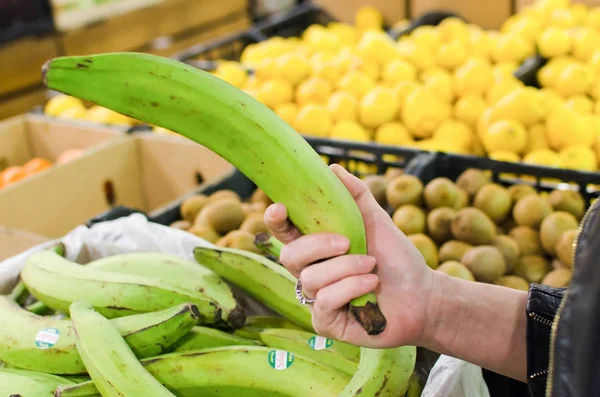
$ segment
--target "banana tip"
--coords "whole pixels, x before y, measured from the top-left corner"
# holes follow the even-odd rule
[[[377,303],[368,302],[365,306],[351,306],[350,310],[369,335],[377,335],[381,333],[385,330],[387,322]]]
[[[50,68],[50,66],[51,60],[48,61],[43,64],[41,71],[43,84],[46,86],[48,85],[47,82],[47,75]]]

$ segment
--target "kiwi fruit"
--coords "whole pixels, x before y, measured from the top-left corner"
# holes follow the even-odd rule
[[[457,198],[455,203],[453,207],[455,210],[459,210],[465,208],[469,205],[469,199],[468,195],[464,189],[460,188],[457,187]]]
[[[406,235],[424,233],[425,230],[426,220],[423,210],[416,206],[410,204],[406,204],[398,208],[393,214],[392,219],[395,225]]]
[[[364,178],[364,181],[367,186],[380,206],[385,207],[387,204],[386,192],[387,184],[385,177],[378,175],[369,175]]]
[[[199,225],[203,224],[208,225],[219,234],[226,234],[233,230],[238,229],[244,220],[245,216],[240,202],[234,200],[228,199],[226,200],[220,200],[206,205],[198,215],[194,224],[195,225]]]
[[[474,246],[467,243],[460,241],[455,240],[451,240],[446,242],[440,247],[439,252],[439,261],[443,263],[449,261],[460,261],[466,252]]]
[[[266,195],[262,189],[258,188],[252,193],[250,201],[252,203],[265,203],[268,207],[268,205],[273,204],[273,201]]]
[[[549,196],[549,201],[554,210],[567,212],[573,215],[576,219],[580,220],[583,216],[585,212],[585,203],[583,198],[580,193],[572,190],[558,190],[558,189],[551,192]]]
[[[252,252],[260,254],[261,252],[254,244],[255,235],[246,231],[242,230],[235,230],[230,232],[226,235],[217,241],[216,245],[222,247],[238,249]]]
[[[458,278],[469,281],[475,281],[474,277],[470,270],[463,264],[457,261],[451,260],[452,261],[447,261],[441,264],[436,270],[444,273],[450,276]]]
[[[394,210],[403,205],[410,204],[418,206],[422,203],[423,185],[419,178],[412,175],[402,175],[395,178],[388,183],[386,190],[386,199],[389,206]]]
[[[578,221],[572,214],[562,211],[557,211],[547,216],[543,221],[540,228],[540,239],[544,250],[549,254],[556,257],[556,246],[563,233],[569,230],[576,230],[578,227]]]
[[[506,218],[510,211],[512,204],[511,197],[505,188],[498,184],[487,184],[482,186],[474,197],[473,206],[481,210],[488,215],[491,220],[497,223],[501,222]]]
[[[569,268],[572,268],[573,266],[574,246],[573,245],[577,237],[578,233],[576,229],[566,231],[562,234],[557,243],[555,249],[556,255],[561,262],[563,264]]]
[[[507,275],[501,277],[494,282],[494,284],[501,286],[510,288],[524,291],[528,291],[530,284],[523,278],[518,276],[512,275]]]
[[[424,191],[424,197],[426,205],[429,209],[433,209],[441,207],[449,207],[453,208],[457,200],[458,195],[457,190],[457,186],[448,178],[441,177],[439,178],[435,178],[426,185]]]
[[[542,222],[542,220],[552,212],[552,208],[548,201],[538,195],[526,195],[526,196],[517,201],[513,209],[513,217],[518,226],[529,226],[535,229],[539,228]]]
[[[183,200],[180,207],[180,214],[182,219],[192,223],[194,222],[198,214],[202,209],[208,202],[208,197],[204,195],[193,195]]]
[[[437,248],[435,244],[427,235],[423,234],[413,234],[408,236],[411,241],[423,256],[427,265],[432,269],[436,269],[438,265],[438,255]]]
[[[390,182],[394,179],[399,176],[404,175],[404,170],[399,168],[388,168],[384,174],[384,178],[387,184],[388,183]]]
[[[170,224],[170,227],[177,229],[184,230],[184,231],[187,230],[192,227],[192,223],[190,221],[186,220],[179,220]]]
[[[572,277],[572,271],[568,269],[555,269],[550,272],[542,279],[541,283],[549,286],[553,288],[567,288],[571,281]]]
[[[456,213],[454,209],[447,207],[441,207],[433,210],[427,215],[427,227],[428,233],[437,243],[442,243],[451,239],[452,235],[451,229],[452,221]]]
[[[526,255],[519,258],[513,270],[513,274],[522,277],[531,283],[539,283],[550,270],[550,264],[544,257],[537,255]]]
[[[496,237],[496,226],[483,211],[472,207],[468,207],[458,211],[452,221],[451,230],[454,238],[468,243],[474,245],[483,245],[492,243]]]
[[[221,237],[218,233],[213,230],[210,226],[206,225],[194,225],[187,231],[213,244],[217,242]]]
[[[537,192],[532,186],[524,184],[515,184],[507,188],[507,191],[510,196],[513,203],[515,203],[522,198],[528,195],[536,195]]]
[[[491,182],[490,178],[482,171],[477,169],[467,169],[457,178],[456,182],[457,186],[465,190],[470,198],[474,197],[481,188],[485,185]]]
[[[263,218],[263,214],[255,212],[251,212],[244,220],[240,227],[239,231],[240,230],[246,231],[254,235],[259,234],[257,233],[263,232],[268,233],[269,231],[265,224]]]
[[[234,191],[233,190],[223,189],[225,190],[220,190],[213,193],[208,196],[208,203],[212,203],[217,201],[230,200],[234,200],[238,202],[242,201],[241,197]]]
[[[496,247],[485,245],[470,248],[464,255],[461,262],[470,269],[477,281],[490,283],[496,280],[506,273],[506,264],[502,254]]]
[[[541,245],[539,234],[537,231],[530,227],[526,226],[517,226],[511,230],[508,234],[511,237],[516,241],[519,246],[520,254],[523,255],[543,255],[543,249]]]
[[[510,273],[514,267],[520,255],[520,251],[518,243],[510,236],[502,235],[497,236],[492,245],[496,247],[501,252],[504,257],[506,265],[506,270]]]

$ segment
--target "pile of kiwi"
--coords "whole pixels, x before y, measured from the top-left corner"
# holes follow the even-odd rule
[[[585,201],[576,190],[555,190],[549,193],[536,191],[531,185],[517,184],[507,188],[492,182],[488,174],[481,170],[469,169],[462,173],[456,181],[441,177],[434,179],[425,185],[414,175],[368,176],[365,181],[381,205],[388,208],[396,225],[417,247],[430,267],[462,279],[496,284],[527,291],[530,283],[540,283],[555,287],[567,287],[571,279],[573,263],[573,244],[577,236],[578,225],[585,212]]]
[[[260,253],[254,244],[254,238],[257,233],[268,231],[263,220],[264,211],[273,202],[258,188],[252,195],[249,202],[244,202],[238,194],[231,190],[220,190],[209,195],[199,194],[190,196],[183,201],[180,207],[181,220],[174,222],[171,227],[181,229],[189,232],[219,246],[240,249]]]

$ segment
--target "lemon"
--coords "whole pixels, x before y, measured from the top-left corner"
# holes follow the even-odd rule
[[[540,94],[535,88],[529,87],[524,87],[514,91],[501,98],[493,107],[493,111],[492,120],[509,119],[513,119],[527,126],[535,124],[542,120],[546,115],[549,110],[545,107]]]
[[[588,60],[588,64],[593,68],[594,72],[600,74],[600,49],[593,52]]]
[[[594,113],[598,115],[600,115],[600,100],[597,100],[594,107]]]
[[[310,136],[323,137],[327,137],[332,126],[332,120],[325,106],[314,104],[307,104],[299,109],[294,125],[294,128],[300,133]]]
[[[489,153],[488,156],[490,159],[498,161],[511,162],[520,162],[520,158],[516,153],[509,151],[495,151]]]
[[[493,73],[490,64],[486,61],[476,58],[472,58],[454,71],[454,92],[460,97],[469,94],[475,94],[482,95],[493,82]]]
[[[573,169],[593,172],[598,170],[596,153],[589,146],[579,145],[571,145],[562,149],[559,153],[560,167],[568,169]]]
[[[298,112],[298,106],[293,103],[280,103],[274,107],[274,110],[278,116],[282,118],[287,124],[293,125],[296,119]]]
[[[450,17],[442,20],[438,27],[440,38],[443,42],[448,42],[456,40],[464,42],[467,42],[469,37],[469,30],[468,25],[464,21],[459,18],[454,17]]]
[[[245,65],[250,66],[254,66],[262,59],[262,55],[260,49],[259,44],[250,44],[244,48],[240,56],[240,62]]]
[[[547,136],[550,147],[555,150],[559,150],[572,144],[579,144],[587,146],[591,146],[594,141],[594,134],[593,129],[589,122],[588,118],[578,114],[572,110],[563,107],[550,113],[546,122]]]
[[[434,66],[423,70],[419,73],[419,79],[423,82],[430,77],[434,76],[436,74],[442,74],[446,76],[451,76],[450,72],[446,69],[442,67],[438,66]]]
[[[586,94],[590,88],[591,88],[595,78],[595,74],[590,66],[586,64],[576,63],[571,63],[565,67],[557,79],[555,89],[558,94],[564,97],[581,94]]]
[[[576,24],[579,25],[585,23],[587,17],[588,11],[588,7],[584,4],[579,3],[577,4],[572,4],[570,8],[575,19]]]
[[[538,150],[549,149],[549,145],[546,136],[546,128],[545,124],[538,124],[531,126],[527,132],[527,142],[524,151],[525,154]]]
[[[368,132],[360,124],[355,121],[347,120],[340,120],[334,124],[329,134],[330,139],[334,139],[349,140],[363,142],[369,142],[370,138]]]
[[[312,53],[327,53],[329,54],[336,53],[340,47],[340,43],[338,37],[334,34],[330,32],[325,29],[314,32],[307,41],[307,45]]]
[[[271,79],[262,84],[262,85],[259,89],[262,102],[268,107],[272,108],[276,105],[283,103],[291,102],[294,95],[294,91],[292,85],[284,79]]]
[[[84,120],[88,118],[88,114],[86,109],[87,108],[83,107],[73,106],[75,107],[71,107],[67,108],[63,111],[58,114],[57,117],[64,119],[77,120]]]
[[[486,155],[485,150],[482,143],[480,138],[476,135],[473,135],[471,145],[468,151],[474,155],[482,157]]]
[[[382,31],[368,31],[363,34],[356,47],[358,52],[362,57],[382,63],[396,56],[397,51],[395,43],[387,33]]]
[[[527,140],[527,133],[524,126],[519,121],[512,119],[505,119],[497,121],[491,123],[481,138],[485,149],[488,152],[501,151],[508,151],[516,153],[522,153],[525,148]]]
[[[594,107],[594,103],[592,101],[588,96],[584,95],[575,95],[570,97],[564,102],[564,106],[569,109],[576,111],[576,112],[585,114],[588,113],[592,113]]]
[[[477,121],[476,130],[476,135],[481,138],[486,132],[488,128],[492,122],[492,117],[494,114],[494,109],[491,107],[485,109]]]
[[[507,95],[516,91],[524,87],[524,84],[513,76],[511,76],[501,81],[497,81],[492,84],[488,89],[485,96],[486,102],[490,105],[494,104]]]
[[[85,107],[83,103],[80,99],[70,96],[61,94],[53,97],[47,102],[44,108],[44,113],[49,116],[57,116],[62,113],[70,109],[77,109],[85,111]]]
[[[401,122],[389,122],[383,124],[377,128],[375,135],[375,140],[377,143],[385,145],[402,146],[413,141],[412,137],[408,131]]]
[[[215,75],[225,81],[239,88],[243,86],[247,78],[247,72],[245,68],[240,64],[236,62],[228,61],[220,61],[215,71]]]
[[[394,59],[387,62],[383,65],[382,74],[382,79],[385,84],[391,87],[402,81],[411,80],[415,80],[417,75],[417,71],[415,67],[407,61],[400,59]]]
[[[348,92],[354,95],[357,99],[361,99],[366,93],[375,87],[375,83],[368,76],[363,73],[359,71],[353,70],[355,71],[350,71],[341,78],[339,82],[337,87],[339,90]]]
[[[591,29],[599,30],[600,28],[600,8],[596,7],[589,10],[587,14],[583,23],[585,27],[587,27]]]
[[[485,109],[485,102],[482,97],[482,96],[474,94],[468,94],[459,98],[454,105],[454,117],[457,119],[466,123],[471,127],[475,127],[481,115]]]
[[[353,46],[357,42],[358,38],[358,33],[355,27],[347,23],[335,22],[331,22],[327,27],[329,31],[337,37],[340,45],[345,46]]]
[[[285,54],[278,57],[275,63],[275,75],[287,81],[295,86],[308,77],[310,67],[307,60],[295,54]]]
[[[402,81],[396,85],[393,89],[396,95],[396,98],[399,100],[400,106],[403,106],[407,97],[414,91],[418,88],[423,87],[418,82],[414,81]]]
[[[542,101],[543,105],[547,110],[549,112],[562,107],[564,104],[563,98],[559,95],[551,88],[544,88],[539,91],[540,97]]]
[[[312,73],[313,69],[318,69],[322,64],[326,64],[335,61],[335,55],[330,53],[322,52],[316,52],[309,56],[309,73]]]
[[[365,31],[374,29],[377,30],[381,30],[383,26],[383,16],[379,10],[375,7],[371,6],[361,6],[357,11],[354,18],[354,23],[357,29]]]
[[[514,77],[514,72],[519,68],[519,64],[513,61],[504,61],[506,62],[501,62],[494,65],[492,69],[494,82],[497,82]]]
[[[311,70],[310,75],[313,77],[318,77],[329,82],[332,86],[336,85],[339,79],[341,74],[335,62],[331,61],[331,62],[316,63],[311,66]]]
[[[552,59],[545,65],[539,70],[537,76],[540,83],[543,87],[555,87],[557,82],[558,78],[566,67],[574,61],[571,57],[558,57]]]
[[[466,45],[462,42],[458,40],[454,40],[445,44],[444,44],[439,47],[436,53],[436,64],[447,69],[452,70],[464,63],[468,56]]]
[[[418,45],[410,39],[406,39],[396,44],[396,48],[399,55],[404,59],[408,61],[418,69],[423,70],[431,67],[435,65],[434,51],[427,47]]]
[[[539,35],[543,27],[541,22],[535,18],[530,16],[520,15],[508,29],[502,31],[502,33],[508,33],[517,35],[527,39],[528,40],[535,40]]]
[[[353,121],[357,119],[358,102],[355,96],[346,92],[338,91],[330,96],[328,102],[327,107],[333,121],[346,120]]]
[[[438,99],[429,89],[423,88],[418,88],[406,97],[402,111],[402,119],[407,128],[415,138],[430,138],[441,122],[449,117],[451,113],[451,109],[449,105]]]
[[[435,73],[430,75],[424,79],[423,86],[428,89],[432,91],[438,98],[446,102],[450,103],[454,98],[454,86],[453,79],[451,74],[447,72],[443,73]]]
[[[548,149],[542,149],[533,151],[524,156],[522,162],[541,166],[552,167],[560,167],[560,160],[558,154]]]
[[[550,22],[549,20],[550,25],[564,28],[568,29],[574,27],[576,23],[575,17],[573,13],[569,8],[565,7],[560,7],[562,8],[557,8],[552,11],[550,15]]]
[[[468,151],[471,145],[473,133],[469,125],[461,121],[449,119],[442,122],[435,131],[432,138],[438,141],[448,141],[452,142]]]
[[[385,123],[393,120],[397,117],[400,106],[399,102],[393,91],[390,89],[380,87],[376,87],[367,93],[362,99],[359,106],[359,118],[362,124],[368,127],[377,127]]]
[[[535,50],[533,44],[528,42],[522,37],[512,34],[506,34],[500,36],[497,41],[493,45],[491,53],[493,59],[497,62],[511,61],[520,62],[528,56],[533,54]]]
[[[369,58],[363,57],[355,57],[348,66],[348,70],[357,70],[362,72],[372,80],[375,81],[379,80],[381,70],[380,65],[375,61]]]
[[[575,28],[573,34],[573,56],[577,59],[584,62],[588,61],[591,57],[595,50],[599,48],[600,42],[600,34],[594,30],[585,28]]]
[[[434,50],[438,48],[441,42],[440,31],[431,26],[424,25],[416,28],[411,34],[411,38],[417,45],[422,46],[428,47],[429,49]]]
[[[296,102],[300,105],[304,105],[310,103],[321,104],[325,104],[331,93],[331,85],[325,80],[318,77],[311,77],[300,84],[296,89],[295,96]]]
[[[259,79],[254,75],[250,75],[246,80],[243,89],[259,89],[262,84],[261,80]]]
[[[538,39],[537,42],[538,49],[541,55],[547,58],[566,55],[570,52],[573,44],[570,34],[568,30],[556,27],[547,27]]]
[[[130,126],[133,124],[133,120],[127,116],[121,114],[100,106],[93,106],[87,110],[87,115],[85,118],[90,121],[98,123],[114,125],[123,125]]]
[[[315,37],[318,37],[318,33],[319,34],[323,32],[327,30],[326,29],[323,25],[317,24],[312,24],[306,28],[302,34],[301,37],[303,41],[308,42],[313,41]]]
[[[263,59],[256,64],[254,68],[255,75],[258,79],[263,80],[267,80],[274,77],[275,67],[275,61],[272,59]]]
[[[471,55],[476,56],[483,59],[490,59],[491,45],[492,40],[486,32],[478,30],[471,32],[468,44],[469,52],[470,50]]]

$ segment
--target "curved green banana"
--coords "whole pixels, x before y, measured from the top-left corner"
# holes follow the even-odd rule
[[[304,330],[304,329],[283,317],[273,316],[248,316],[246,320],[245,326],[239,329],[235,330],[234,334],[243,338],[256,340],[260,340],[260,332],[265,329],[274,328],[281,328],[299,330]]]
[[[86,370],[76,348],[76,341],[71,320],[60,320],[49,317],[41,317],[28,312],[4,296],[0,296],[0,324],[7,324],[0,327],[0,360],[20,368],[42,372],[57,374],[85,374]],[[119,318],[111,320],[137,356],[141,358],[154,356],[162,353],[183,336],[195,325],[198,319],[196,307],[190,304],[183,304],[162,311]]]
[[[166,284],[193,292],[217,303],[223,311],[223,317],[228,318],[234,313],[243,313],[243,309],[236,300],[229,286],[214,272],[204,267],[173,254],[152,252],[132,253],[116,255],[96,260],[86,264],[87,268],[115,273],[154,278]]]
[[[223,320],[221,316],[222,310],[217,303],[203,296],[147,277],[118,274],[97,270],[73,263],[51,252],[37,252],[29,257],[21,273],[21,277],[31,294],[50,307],[67,313],[70,303],[85,298],[104,316],[111,318],[165,309],[181,303],[193,303],[199,309],[200,323],[219,323]],[[233,311],[225,320],[235,328],[243,326],[244,316],[241,311]]]
[[[251,297],[275,311],[291,321],[307,329],[312,330],[312,323],[310,311],[298,302],[295,295],[295,287],[296,279],[282,266],[260,255],[241,250],[217,247],[213,248],[197,247],[194,251],[194,256],[200,264],[212,270],[228,282],[242,289]]]
[[[423,383],[419,377],[416,373],[412,373],[414,374],[410,377],[408,388],[405,397],[420,397],[422,393],[424,387]]]
[[[103,397],[176,397],[144,369],[117,329],[110,321],[94,310],[92,306],[86,302],[77,301],[70,305],[70,314],[77,339],[77,349],[92,380]]]
[[[211,328],[205,327],[195,327],[182,338],[174,344],[171,350],[174,352],[184,352],[202,349],[218,347],[233,346],[238,345],[242,346],[261,345],[261,343],[254,340],[244,338]]]
[[[252,97],[217,77],[180,62],[151,55],[131,53],[116,53],[79,57],[59,57],[43,65],[44,82],[49,88],[82,98],[148,123],[175,131],[209,148],[233,164],[258,185],[272,200],[286,205],[290,219],[302,233],[333,232],[347,236],[350,241],[350,253],[367,254],[367,246],[363,218],[351,194],[311,147],[306,140],[272,111]],[[351,302],[350,309],[369,334],[377,335],[384,330],[386,321],[377,304],[375,293],[370,293]]]
[[[288,352],[262,347],[233,346],[220,348],[198,350],[194,352],[169,354],[141,361],[147,371],[179,397],[271,397],[275,395],[283,397],[330,397],[338,395],[350,379],[330,368],[300,356],[294,356]],[[56,392],[56,397],[90,397],[97,393],[91,382],[73,386],[59,388]]]
[[[66,379],[53,375],[18,369],[10,369],[0,368],[0,396],[5,397],[54,397],[53,391],[61,385],[74,385],[74,383]]]

